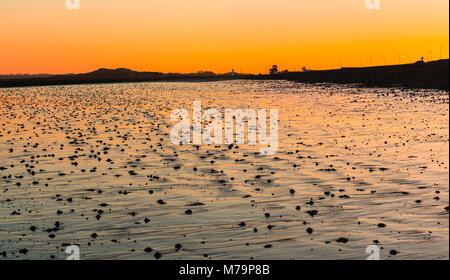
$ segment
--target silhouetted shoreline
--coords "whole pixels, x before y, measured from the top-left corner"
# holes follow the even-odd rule
[[[38,86],[114,83],[141,82],[169,82],[173,81],[194,82],[201,82],[246,79],[247,80],[287,80],[305,83],[325,83],[356,84],[369,87],[397,87],[421,89],[434,89],[449,90],[449,59],[429,62],[419,62],[411,64],[372,67],[346,68],[331,70],[323,70],[299,72],[284,72],[272,75],[259,75],[230,73],[222,74],[217,74],[210,72],[202,72],[187,74],[151,72],[139,72],[126,69],[100,69],[90,73],[57,75],[20,78],[0,78],[0,88]]]
[[[314,71],[304,72],[294,72],[282,73],[275,75],[282,79],[308,83],[329,83],[352,84],[358,84],[369,87],[399,87],[421,89],[434,89],[449,90],[449,59],[425,63],[419,62],[411,64],[357,68],[343,68],[335,70]]]

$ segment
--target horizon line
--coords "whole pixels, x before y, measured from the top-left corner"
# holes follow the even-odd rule
[[[50,76],[67,75],[74,75],[87,74],[95,72],[101,70],[128,70],[133,72],[144,73],[176,74],[185,75],[194,74],[198,74],[202,72],[207,73],[212,73],[216,75],[222,75],[226,74],[233,73],[234,68],[230,69],[233,71],[216,73],[216,72],[209,70],[199,70],[195,72],[168,72],[152,71],[148,70],[140,71],[125,67],[109,68],[104,67],[100,67],[90,71],[77,73],[73,72],[69,73],[33,73],[6,73],[8,74],[1,73],[0,76],[33,76],[46,75]],[[379,65],[365,66],[342,66],[338,68],[320,69],[310,69],[305,66],[300,70],[292,70],[286,69],[280,70],[280,72],[284,71],[293,72],[303,72],[305,69],[309,71],[327,71],[343,69],[348,68],[355,68],[353,69],[362,68],[382,67],[395,66],[406,65],[413,64],[419,62],[428,63],[440,61],[445,60],[450,60],[450,58],[442,58],[440,59],[425,61],[420,59],[416,61],[406,63],[390,64]],[[247,73],[234,71],[235,74],[246,75],[266,75],[261,73]],[[277,64],[273,64],[274,67]]]

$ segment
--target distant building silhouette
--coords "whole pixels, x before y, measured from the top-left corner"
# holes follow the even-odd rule
[[[424,57],[422,55],[421,59],[415,62],[416,64],[425,63],[424,61]]]
[[[278,69],[277,65],[273,65],[271,69],[270,70],[270,75],[273,75],[278,74]]]

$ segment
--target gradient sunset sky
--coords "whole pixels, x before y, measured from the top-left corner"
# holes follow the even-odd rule
[[[123,67],[141,71],[180,72],[196,72],[200,70],[210,70],[219,73],[228,72],[232,69],[248,73],[266,73],[272,64],[278,64],[280,69],[299,70],[304,66],[313,69],[323,69],[347,66],[363,66],[414,62],[424,55],[425,60],[449,57],[449,0],[381,0],[381,10],[368,10],[364,0],[81,0],[81,10],[67,10],[64,0],[0,0],[0,74],[21,73],[74,73],[89,72],[101,67],[110,68]]]

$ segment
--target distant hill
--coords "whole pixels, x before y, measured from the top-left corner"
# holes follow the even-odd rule
[[[112,69],[101,68],[90,73],[78,74],[56,75],[49,78],[52,80],[65,80],[80,81],[84,80],[89,81],[115,80],[142,79],[151,79],[161,77],[165,75],[163,73],[155,72],[139,72],[124,68]]]
[[[111,83],[134,82],[167,81],[177,81],[181,80],[188,81],[219,80],[231,78],[231,75],[225,74],[219,75],[209,71],[200,71],[196,73],[183,74],[179,73],[142,72],[135,71],[125,68],[111,69],[102,68],[88,73],[76,74],[46,75],[46,76],[39,77],[31,75],[27,77],[21,77],[20,79],[12,75],[10,75],[4,79],[0,80],[0,87],[13,87],[34,86],[57,85],[83,84],[96,83]]]

